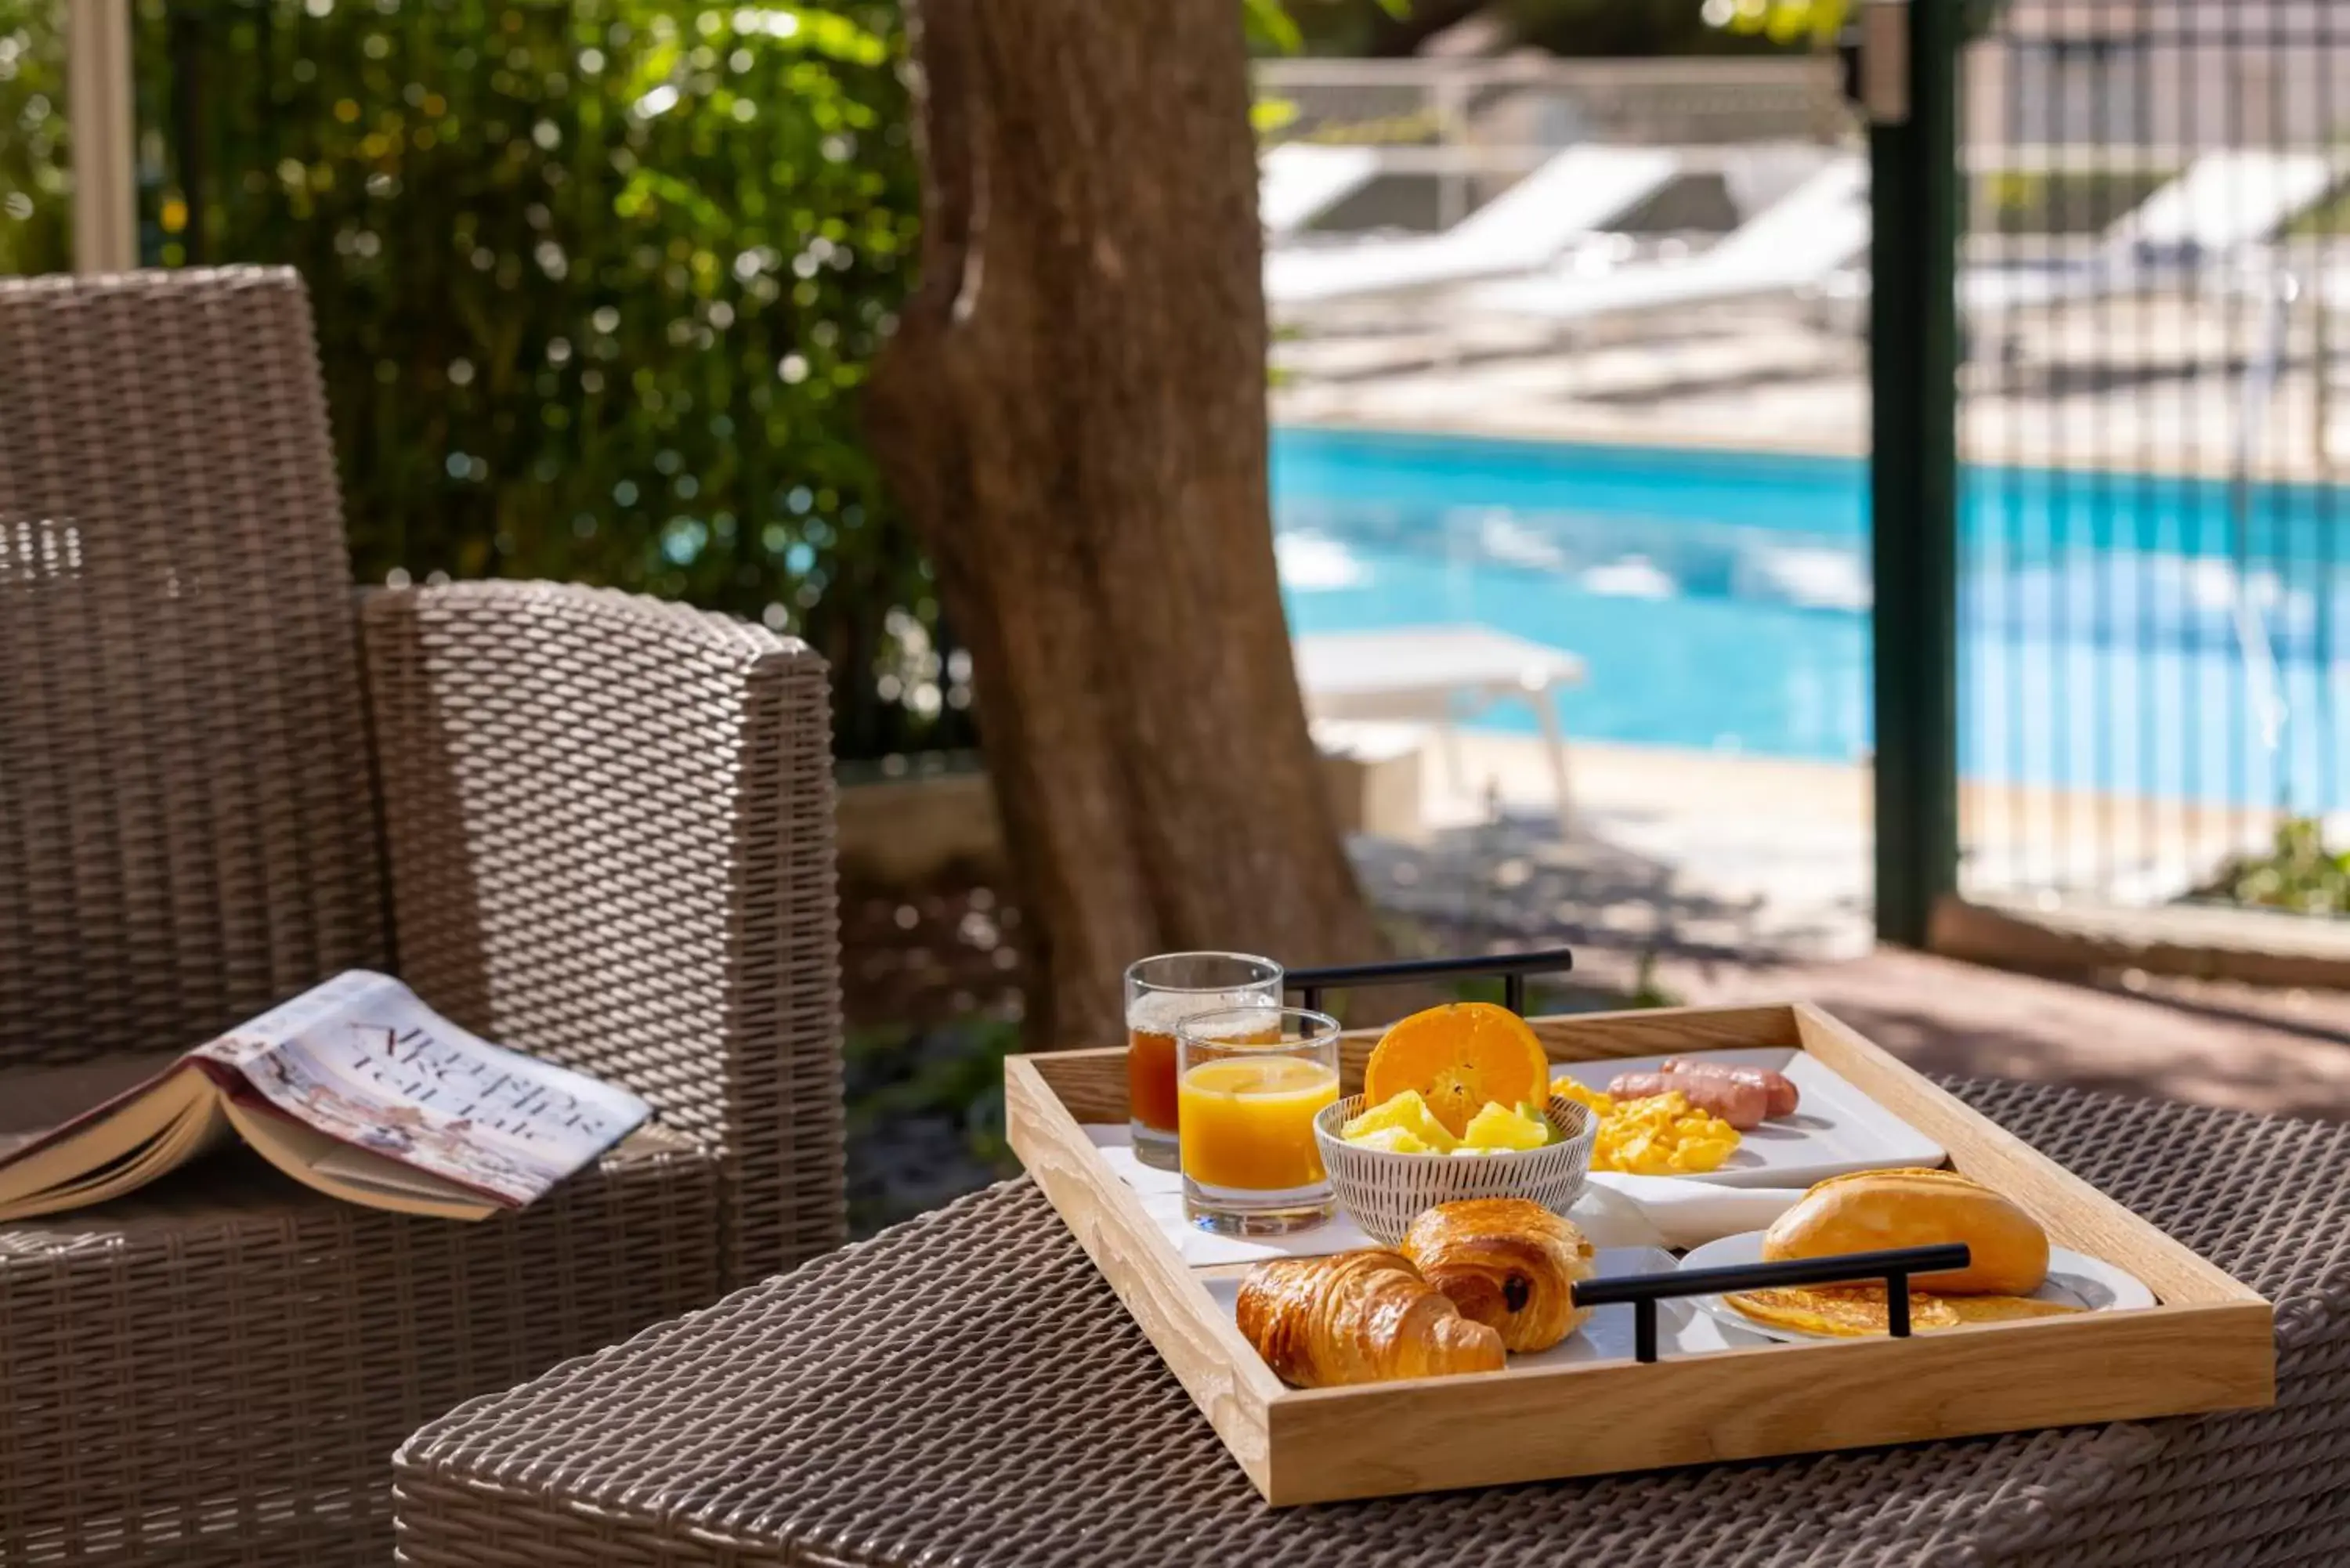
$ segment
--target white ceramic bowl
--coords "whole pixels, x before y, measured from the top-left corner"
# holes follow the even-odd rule
[[[1440,1204],[1468,1199],[1511,1197],[1528,1199],[1564,1216],[1583,1189],[1598,1120],[1579,1102],[1553,1095],[1544,1114],[1565,1140],[1537,1149],[1472,1156],[1393,1153],[1348,1144],[1339,1137],[1340,1128],[1365,1108],[1361,1096],[1353,1096],[1324,1108],[1315,1117],[1315,1137],[1338,1203],[1364,1231],[1386,1246],[1397,1246],[1418,1216]]]

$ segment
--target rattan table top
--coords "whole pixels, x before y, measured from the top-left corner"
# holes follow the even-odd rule
[[[1449,1564],[1588,1562],[1623,1568],[1916,1563],[2218,1563],[2350,1562],[2350,1498],[2337,1480],[2350,1456],[2350,1128],[2013,1084],[1954,1085],[1968,1100],[2269,1295],[2278,1305],[2280,1404],[2270,1410],[1363,1503],[1274,1510],[1263,1506],[1039,1193],[1024,1180],[997,1186],[507,1393],[471,1403],[417,1434],[397,1461],[401,1554],[409,1563],[1053,1563]]]

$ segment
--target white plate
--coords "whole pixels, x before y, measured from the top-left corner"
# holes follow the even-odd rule
[[[1947,1151],[1804,1051],[1775,1046],[1703,1052],[1703,1061],[1767,1068],[1784,1074],[1799,1090],[1799,1106],[1793,1116],[1767,1121],[1742,1134],[1740,1145],[1719,1171],[1682,1179],[1748,1187],[1806,1187],[1830,1177],[1856,1171],[1905,1167],[1939,1168]],[[1666,1057],[1554,1064],[1553,1078],[1570,1077],[1600,1092],[1620,1073],[1657,1071]]]
[[[2157,1303],[2153,1292],[2136,1277],[2110,1263],[2066,1249],[2051,1247],[2048,1278],[2031,1298],[2097,1311],[2150,1307]],[[1679,1267],[1686,1270],[1739,1266],[1761,1262],[1764,1231],[1756,1231],[1724,1238],[1692,1250],[1682,1257]],[[1717,1295],[1683,1298],[1721,1324],[1787,1343],[1834,1342],[1849,1337],[1815,1334],[1755,1322]]]
[[[1596,1307],[1575,1333],[1547,1351],[1511,1355],[1507,1369],[1513,1371],[1634,1358],[1634,1309],[1627,1304]],[[1700,1311],[1689,1300],[1672,1299],[1658,1303],[1659,1356],[1752,1346],[1768,1342],[1752,1324],[1721,1322]],[[1658,1248],[1602,1249],[1595,1255],[1599,1275],[1609,1276],[1670,1272],[1676,1266],[1671,1253]],[[1235,1315],[1239,1277],[1203,1279],[1205,1288],[1225,1314]]]

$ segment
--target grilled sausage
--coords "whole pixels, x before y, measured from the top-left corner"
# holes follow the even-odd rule
[[[1690,1071],[1724,1074],[1734,1078],[1761,1085],[1768,1094],[1767,1117],[1777,1118],[1793,1115],[1798,1106],[1800,1096],[1796,1085],[1783,1075],[1775,1071],[1749,1065],[1710,1063],[1700,1060],[1674,1058],[1662,1063],[1663,1072]]]
[[[1734,1078],[1723,1074],[1684,1070],[1618,1075],[1609,1085],[1608,1093],[1618,1099],[1640,1099],[1671,1092],[1680,1092],[1693,1107],[1721,1117],[1740,1131],[1749,1130],[1765,1119],[1770,1097],[1764,1085]]]

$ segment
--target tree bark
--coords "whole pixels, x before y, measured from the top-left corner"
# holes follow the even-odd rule
[[[1266,953],[1292,965],[1369,957],[1380,944],[1336,830],[1295,685],[1269,524],[1264,317],[1247,64],[1237,0],[921,0],[909,6],[926,192],[921,281],[873,379],[868,419],[886,478],[931,551],[945,612],[972,653],[976,711],[1029,940],[1029,1038],[1035,1047],[1107,1044],[1121,1037],[1121,969],[1147,953],[1206,947]]]

